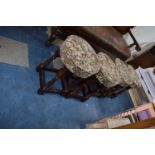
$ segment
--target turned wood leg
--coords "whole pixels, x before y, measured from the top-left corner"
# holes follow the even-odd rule
[[[87,93],[87,88],[85,84],[82,89],[82,93],[84,97],[86,96],[88,92]]]
[[[64,68],[60,69],[60,70],[53,79],[49,80],[43,88],[41,88],[43,92],[44,91],[45,92],[48,88],[52,86],[55,82],[61,78],[68,72],[66,68]]]
[[[66,94],[68,91],[68,83],[66,79],[65,81],[65,77],[62,77],[61,79],[61,83],[62,89]]]
[[[38,90],[38,94],[43,94],[44,93],[43,88],[44,88],[46,84],[45,77],[45,73],[42,69],[41,71],[40,69],[39,74],[40,88]]]
[[[53,55],[48,59],[44,61],[44,62],[40,64],[36,67],[36,71],[38,72],[42,69],[47,67],[47,65],[49,65],[52,61],[58,57],[60,57],[60,55],[59,51],[57,51],[53,54],[55,55]]]
[[[69,93],[66,94],[66,96],[67,98],[74,95],[82,90],[85,86],[86,85],[90,84],[94,79],[92,76],[92,78],[86,79],[85,78],[81,84],[78,84],[80,85],[75,87],[74,85],[70,90]]]
[[[45,41],[45,45],[48,46],[50,46],[54,40],[55,40],[58,35],[62,33],[61,31],[61,27],[59,27],[55,28],[55,29],[51,34],[49,38]]]

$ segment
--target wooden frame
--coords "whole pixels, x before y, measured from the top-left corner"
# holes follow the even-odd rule
[[[93,77],[86,79],[82,79],[75,76],[64,67],[59,70],[48,66],[52,61],[58,57],[59,57],[59,51],[56,51],[55,54],[45,61],[37,66],[36,69],[36,71],[40,73],[39,74],[40,87],[38,90],[38,94],[50,93],[54,93],[62,95],[67,98],[72,97],[79,99],[82,101],[86,101],[89,97],[95,94],[87,90],[87,84],[90,84],[94,78],[95,77]],[[51,80],[47,81],[46,82],[45,72],[52,72],[56,74]],[[51,87],[56,81],[61,80],[61,85],[62,89],[58,89],[52,88]],[[71,79],[77,82],[76,86],[75,83],[71,83],[69,82]],[[81,95],[77,94],[80,93],[81,93]]]

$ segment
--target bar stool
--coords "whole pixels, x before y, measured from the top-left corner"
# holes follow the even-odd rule
[[[59,57],[59,53],[58,50],[55,54],[45,61],[36,67],[36,71],[40,73],[39,74],[40,88],[38,90],[38,94],[50,93],[59,94],[65,97],[68,92],[71,92],[69,93],[73,94],[68,97],[72,97],[82,100],[80,101],[84,101],[84,99],[82,95],[79,95],[75,93],[72,93],[72,91],[70,88],[70,87],[79,88],[80,82],[81,79],[72,74],[66,67],[63,67],[59,69],[52,68],[50,64],[57,58]],[[48,81],[46,81],[46,72],[51,72],[56,74],[53,78]],[[61,82],[60,84],[61,88],[54,88],[54,84],[60,80]],[[84,94],[83,90],[82,88],[82,94]]]
[[[114,61],[106,54],[102,52],[98,53],[98,59],[100,63],[99,62],[100,67],[100,71],[96,74],[94,79],[88,83],[87,83],[86,87],[87,85],[88,88],[93,84],[97,86],[92,90],[90,90],[85,94],[85,98],[93,96],[102,97],[108,96],[113,97],[117,95],[123,91],[127,89],[129,89],[128,85],[125,85],[123,80],[122,82],[122,80],[116,65]],[[83,83],[86,84],[86,82]],[[126,74],[128,73],[127,71]],[[122,69],[124,69],[123,67]]]
[[[138,80],[132,67],[133,66],[127,66],[124,62],[117,58],[115,62],[105,53],[101,52],[97,55],[95,51],[85,40],[80,37],[75,35],[71,35],[65,40],[60,48],[60,51],[56,51],[54,55],[39,65],[38,65],[36,69],[39,73],[40,84],[40,88],[38,90],[38,94],[51,93],[56,93],[62,95],[67,98],[72,97],[77,98],[83,101],[87,100],[89,97],[94,96],[100,97],[109,96],[114,96],[127,89],[132,85],[138,85]],[[49,65],[57,58],[61,59],[63,64],[62,68],[57,69]],[[45,72],[52,72],[56,74],[53,78],[46,82]],[[58,89],[54,88],[54,84],[59,80],[61,81],[61,88]],[[132,72],[129,77],[129,71]]]
[[[68,70],[78,77],[81,78],[81,83],[80,81],[79,86],[74,86],[70,87],[70,91],[67,93],[66,97],[68,97],[72,96],[77,93],[78,93],[83,90],[83,100],[85,100],[89,98],[90,94],[90,89],[88,85],[93,82],[95,78],[96,77],[92,76],[99,72],[100,68],[100,67],[97,55],[95,51],[88,42],[87,42],[83,39],[81,37],[74,35],[72,35],[68,37],[67,38],[63,43],[60,49],[60,53],[61,59],[64,64]],[[89,92],[89,95],[86,93]],[[88,86],[88,91],[87,89]]]
[[[56,69],[50,66],[49,68],[49,66],[53,61],[54,60],[59,57],[60,57],[59,51],[56,51],[54,55],[53,55],[48,59],[43,62],[36,67],[36,71],[40,73],[39,74],[40,88],[38,90],[38,94],[44,94],[46,92],[57,93],[64,94],[64,92],[65,91],[61,90],[62,91],[54,89],[49,89],[55,82],[65,75],[68,75],[69,74],[68,70],[64,67],[60,69]],[[45,72],[52,72],[56,74],[52,79],[47,82],[46,83],[46,79]],[[62,85],[66,85],[63,82],[62,80]]]
[[[40,87],[38,91],[39,94],[42,94],[46,92],[51,93],[57,93],[66,97],[66,98],[70,97],[74,97],[79,99],[83,101],[89,98],[85,98],[86,90],[86,85],[92,81],[93,77],[93,75],[100,71],[99,70],[99,64],[96,53],[95,52],[93,48],[83,39],[77,36],[72,35],[67,38],[62,45],[60,49],[60,51],[56,51],[54,55],[39,65],[38,65],[36,69],[39,73],[40,85]],[[56,69],[51,67],[50,65],[57,57],[60,57],[64,65],[65,66],[60,69]],[[45,75],[45,71],[57,73],[55,74],[57,75],[47,82],[46,81]],[[61,85],[62,89],[57,89],[51,88],[57,80],[61,80]],[[83,95],[79,95],[80,92]]]
[[[127,64],[118,58],[116,58],[115,62],[119,72],[121,79],[122,82],[120,84],[121,86],[125,86],[136,87],[136,86],[140,87],[140,82],[138,77],[133,67],[132,66]]]

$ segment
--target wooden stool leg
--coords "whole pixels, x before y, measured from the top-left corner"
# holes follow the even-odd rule
[[[42,69],[41,71],[40,69],[39,74],[40,88],[38,91],[38,94],[43,94],[44,93],[43,88],[44,88],[46,84],[45,77],[45,73]]]
[[[82,89],[83,96],[86,96],[88,92],[87,89],[86,85],[84,85],[84,87]]]
[[[67,73],[67,70],[64,68],[60,69],[60,70],[56,75],[54,78],[47,82],[45,86],[39,89],[39,91],[44,92],[46,92],[48,89],[50,87],[58,80],[62,77]]]
[[[66,97],[69,97],[74,95],[80,92],[85,86],[86,85],[90,84],[93,80],[93,76],[92,78],[86,79],[85,78],[81,84],[78,85],[80,86],[72,87],[70,90],[70,92],[66,94]]]
[[[53,33],[52,31],[52,33],[48,39],[47,40],[46,42],[45,40],[45,45],[48,46],[50,46],[55,39],[56,39],[57,35],[61,34],[61,26],[58,26],[54,31]]]
[[[68,81],[64,79],[66,78],[64,77],[62,77],[61,80],[62,89],[66,94],[68,91]]]
[[[53,55],[48,59],[44,61],[44,62],[40,64],[36,67],[36,71],[38,72],[42,69],[46,67],[48,66],[46,65],[48,65],[55,59],[60,56],[60,55],[59,51],[57,51],[53,54],[55,55]]]

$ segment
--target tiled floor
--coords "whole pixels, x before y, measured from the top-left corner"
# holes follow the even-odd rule
[[[66,99],[58,95],[50,94],[46,94],[41,96],[37,94],[37,90],[39,85],[38,76],[37,72],[35,71],[35,67],[41,62],[50,56],[57,48],[56,46],[46,47],[44,46],[43,42],[47,39],[47,35],[45,33],[45,27],[0,27],[0,35],[9,38],[28,44],[29,56],[29,67],[24,67],[2,63],[0,61],[0,128],[84,128],[85,124],[96,120],[104,116],[113,115],[133,107],[129,94],[126,91],[117,97],[112,99],[108,98],[104,98],[99,99],[94,97],[83,103],[78,101],[74,99]]]

